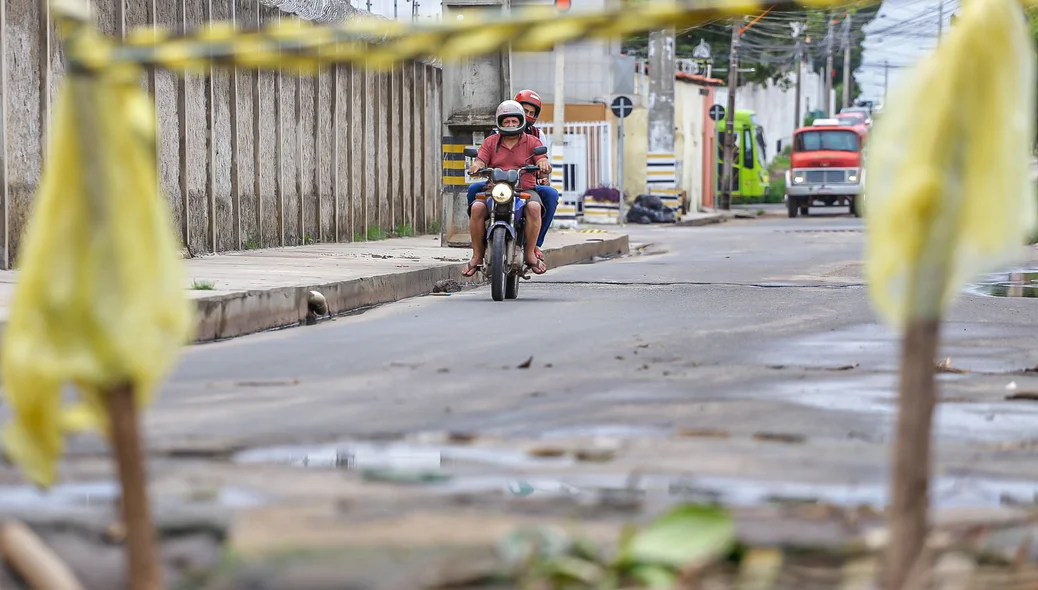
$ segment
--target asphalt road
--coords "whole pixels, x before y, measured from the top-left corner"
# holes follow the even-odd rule
[[[639,471],[731,478],[730,490],[746,490],[754,482],[785,482],[883,488],[893,412],[897,349],[896,336],[874,322],[861,276],[862,221],[842,214],[793,219],[771,216],[701,228],[630,228],[633,243],[651,244],[638,256],[555,269],[522,285],[518,301],[492,302],[487,287],[443,297],[420,297],[326,323],[189,348],[146,421],[153,448],[326,443],[330,441],[380,439],[434,440],[444,432],[466,432],[503,449],[525,449],[538,444],[605,444],[620,449],[609,461],[592,465],[595,474]],[[942,403],[938,413],[939,471],[956,491],[976,484],[985,503],[1009,488],[1026,495],[1038,489],[1038,468],[1029,455],[1038,409],[1034,402],[1004,400],[1010,381],[1021,391],[1038,390],[1038,377],[1013,373],[1038,364],[1032,300],[963,295],[945,327],[944,355],[967,374],[942,374]],[[504,454],[480,459],[487,469],[536,471],[538,467]],[[589,467],[581,463],[570,470],[575,476]]]
[[[192,482],[246,488],[289,497],[332,493],[373,495],[328,469],[320,473],[283,464],[305,460],[310,467],[411,466],[452,472],[451,490],[467,493],[530,489],[552,493],[566,490],[623,486],[635,472],[666,486],[688,476],[732,502],[754,503],[777,490],[843,502],[884,503],[898,353],[896,336],[875,323],[861,276],[862,222],[844,214],[791,219],[771,214],[710,227],[630,227],[632,243],[645,245],[636,256],[554,269],[522,285],[518,301],[493,302],[486,287],[446,296],[420,297],[319,324],[188,348],[145,419],[157,489],[183,489]],[[962,296],[948,319],[942,355],[964,373],[943,373],[938,421],[937,504],[997,506],[1005,495],[1028,502],[1038,493],[1038,465],[1033,461],[1038,405],[1032,401],[1007,401],[1007,393],[1038,392],[1038,376],[1018,372],[1038,364],[1033,299]],[[96,481],[112,477],[101,439],[89,435],[71,441],[65,481]],[[0,483],[18,483],[17,471],[2,468]],[[244,448],[250,451],[228,463],[223,453]],[[288,445],[278,453],[266,450],[270,445]]]

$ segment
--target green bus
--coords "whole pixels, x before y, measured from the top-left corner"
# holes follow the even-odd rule
[[[767,163],[766,143],[763,130],[754,112],[750,110],[736,110],[733,128],[735,137],[734,146],[734,159],[732,175],[732,199],[733,203],[740,199],[759,199],[767,195],[769,187]],[[727,123],[727,116],[716,123],[717,139],[717,163],[716,184],[718,199],[722,191],[724,155],[724,133]]]

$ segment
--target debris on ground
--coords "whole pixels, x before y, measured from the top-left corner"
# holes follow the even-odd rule
[[[755,440],[773,442],[779,442],[791,444],[803,443],[807,440],[805,436],[798,434],[789,433],[767,432],[760,432],[754,433],[753,437]]]
[[[434,285],[432,293],[454,293],[462,291],[462,286],[456,279],[448,279],[439,281],[437,281]]]
[[[951,365],[951,358],[946,358],[946,359],[937,364],[935,368],[938,373],[942,373],[965,374],[970,372],[963,369],[953,368]]]
[[[1038,391],[1019,391],[1005,396],[1005,400],[1016,401],[1038,401]]]

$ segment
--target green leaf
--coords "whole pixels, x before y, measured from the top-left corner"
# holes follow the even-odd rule
[[[590,585],[596,585],[603,577],[603,573],[602,569],[598,564],[582,559],[570,556],[564,555],[553,559],[551,563],[551,573],[553,578],[561,578],[576,581]]]
[[[694,505],[684,505],[658,518],[642,531],[636,534],[627,547],[622,560],[629,563],[665,565],[680,568],[707,562],[727,552],[734,541],[734,524],[727,512],[720,508]]]
[[[672,571],[664,567],[653,565],[643,565],[634,567],[631,571],[631,577],[642,585],[649,588],[673,588],[677,582],[677,575]]]

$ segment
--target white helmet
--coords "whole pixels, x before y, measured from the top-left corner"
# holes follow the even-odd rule
[[[496,112],[496,120],[497,124],[496,128],[501,135],[518,135],[524,132],[526,124],[525,112],[521,104],[513,100],[506,100],[499,105]],[[520,122],[519,127],[503,127],[502,120],[508,117],[517,117]]]

